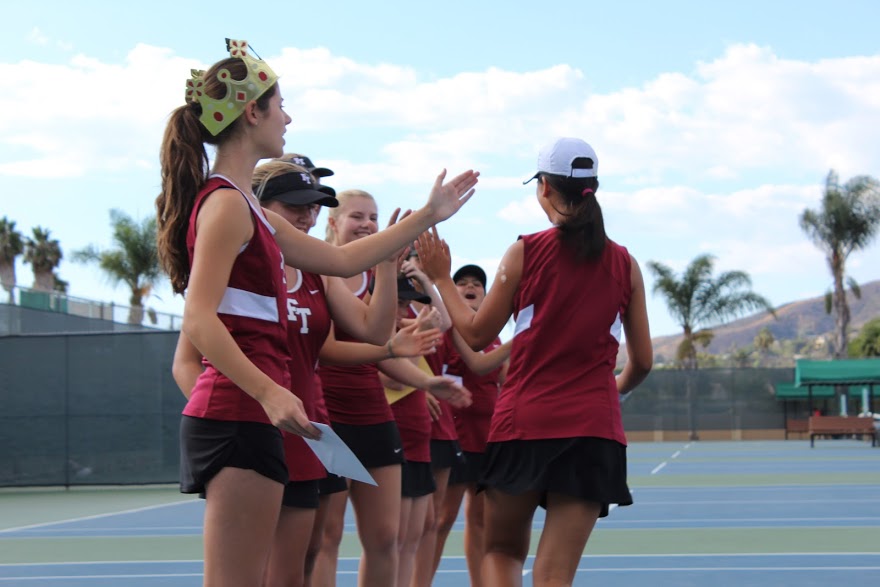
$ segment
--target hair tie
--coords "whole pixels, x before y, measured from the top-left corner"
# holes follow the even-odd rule
[[[582,192],[582,197],[586,197],[589,193],[590,194],[594,193],[594,190],[590,188],[585,188]]]

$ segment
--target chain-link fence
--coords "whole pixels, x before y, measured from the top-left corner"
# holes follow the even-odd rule
[[[174,483],[178,480],[178,428],[184,400],[171,376],[171,364],[178,332],[139,332],[14,336],[0,338],[0,486]],[[793,369],[717,369],[696,371],[656,370],[627,400],[622,409],[627,433],[659,432],[681,434],[696,431],[711,439],[710,431],[727,431],[726,438],[738,437],[732,431],[784,430],[787,405],[774,397],[774,383],[793,380]]]

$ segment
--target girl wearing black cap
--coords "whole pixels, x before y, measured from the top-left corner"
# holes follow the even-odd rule
[[[351,294],[341,278],[322,276],[287,267],[287,340],[290,351],[288,365],[294,393],[301,401],[309,420],[330,423],[325,415],[321,415],[318,408],[323,399],[315,368],[319,356],[330,356],[336,362],[356,363],[379,360],[388,356],[388,345],[402,356],[419,355],[430,351],[439,335],[437,329],[417,332],[418,325],[397,332],[392,340],[385,342],[394,322],[396,305],[377,303],[368,306]],[[315,522],[319,503],[318,480],[327,476],[324,467],[300,436],[284,432],[284,457],[290,479],[285,486],[281,509],[264,583],[265,587],[293,587],[302,585],[318,550],[310,547],[310,530]],[[315,179],[302,167],[276,160],[257,167],[253,177],[253,190],[265,208],[275,213],[306,234],[314,226],[319,206],[336,206],[336,200],[325,191],[315,189]],[[201,355],[185,336],[181,335],[174,359],[173,374],[188,398],[195,380],[202,371]],[[379,344],[350,344],[327,342],[331,316],[363,338]],[[397,257],[379,264],[377,289],[394,291],[397,271]]]
[[[583,140],[562,138],[541,149],[538,159],[536,198],[554,227],[521,238],[506,251],[489,294],[476,313],[459,297],[449,273],[449,251],[434,231],[419,238],[418,249],[424,270],[436,283],[456,328],[473,349],[482,349],[500,332],[512,314],[517,318],[509,368],[493,417],[481,486],[486,488],[486,551],[481,568],[482,583],[496,587],[521,584],[534,510],[540,505],[548,510],[532,573],[534,586],[571,585],[586,544],[597,519],[607,514],[610,504],[628,505],[633,502],[626,483],[626,438],[623,429],[619,397],[641,383],[652,367],[652,353],[643,280],[638,264],[626,249],[606,237],[602,214],[594,192],[598,189],[596,152]],[[613,375],[622,331],[626,335],[628,361],[619,376]]]

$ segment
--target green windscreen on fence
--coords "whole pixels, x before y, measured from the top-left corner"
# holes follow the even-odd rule
[[[0,486],[80,485],[174,483],[178,481],[180,415],[185,402],[170,373],[178,332],[118,332],[95,334],[0,336]],[[804,400],[780,400],[775,389],[794,380],[794,369],[762,369],[654,370],[621,407],[626,431],[685,431],[785,429],[785,419],[809,408]]]
[[[184,399],[171,378],[171,362],[177,338],[177,332],[0,337],[0,381],[2,385],[2,407],[0,421],[0,486],[16,486],[169,483],[178,480],[178,427]]]

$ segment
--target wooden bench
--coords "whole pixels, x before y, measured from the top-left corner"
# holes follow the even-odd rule
[[[824,437],[831,436],[856,436],[860,438],[871,436],[872,446],[876,446],[877,434],[873,418],[846,416],[814,416],[809,418],[809,423],[808,427],[811,445],[813,448],[815,437],[820,436]]]
[[[787,440],[790,434],[797,434],[796,438],[800,439],[809,432],[808,423],[808,419],[787,419],[785,426],[785,439]]]

